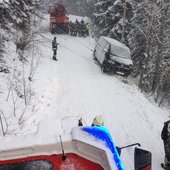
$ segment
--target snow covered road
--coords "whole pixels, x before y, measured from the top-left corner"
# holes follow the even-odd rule
[[[52,60],[53,51],[52,53],[51,43],[54,37],[48,29],[49,25],[49,20],[44,20],[41,35],[38,40],[42,43],[37,44],[39,50],[31,48],[28,57],[28,61],[23,64],[19,61],[14,42],[9,42],[7,46],[9,50],[6,55],[11,57],[6,57],[11,69],[11,74],[1,74],[0,79],[0,113],[5,115],[4,117],[8,122],[9,127],[7,135],[11,135],[31,133],[36,132],[39,121],[46,119],[61,119],[65,129],[70,129],[78,124],[78,118],[82,117],[84,125],[91,125],[93,118],[97,115],[102,114],[105,121],[105,125],[110,131],[116,145],[120,147],[134,143],[140,143],[142,148],[152,152],[152,170],[161,170],[160,164],[164,159],[164,148],[160,136],[163,125],[163,123],[169,119],[169,111],[163,108],[159,108],[155,103],[148,99],[128,77],[127,83],[123,81],[123,78],[117,75],[109,75],[102,73],[100,67],[94,62],[92,53],[95,43],[94,39],[90,37],[83,38],[79,37],[72,37],[68,35],[55,35],[59,44],[58,55],[57,54],[58,61]],[[121,157],[126,170],[134,170],[134,153],[133,155],[134,148],[129,148],[122,151]],[[22,86],[23,80],[28,82],[29,93],[31,97],[31,101],[28,108],[25,104],[22,96],[18,97],[17,91],[22,92]],[[38,56],[42,56],[32,81],[29,81],[27,78],[30,72],[30,68],[29,61],[33,55],[38,62]],[[18,119],[23,118],[21,123]],[[49,18],[49,16],[44,17]]]
[[[39,99],[41,102],[41,106],[35,118],[37,123],[43,119],[51,119],[56,118],[63,119],[65,128],[70,128],[76,125],[78,118],[83,117],[84,125],[91,125],[93,118],[99,114],[103,114],[105,121],[105,125],[110,131],[116,144],[122,146],[138,142],[143,146],[143,148],[151,151],[153,155],[153,170],[160,170],[160,163],[163,159],[164,155],[162,142],[160,138],[160,134],[163,123],[168,116],[168,113],[150,102],[146,98],[132,82],[128,84],[122,82],[122,78],[118,76],[113,76],[102,73],[99,66],[93,61],[92,52],[90,49],[93,49],[94,45],[94,40],[89,37],[84,38],[76,37],[72,37],[68,35],[57,35],[57,41],[60,43],[58,53],[58,61],[52,61],[52,49],[47,47],[42,47],[43,58],[36,75],[35,89],[38,89]],[[127,170],[133,170],[133,147],[122,151],[122,159]],[[47,32],[43,34],[47,39],[52,41],[53,35]],[[50,42],[48,46],[51,46]]]
[[[11,57],[11,66],[15,72],[11,74],[7,75],[2,74],[0,78],[1,83],[0,86],[0,108],[5,113],[9,123],[9,134],[12,135],[16,133],[21,134],[36,132],[39,121],[46,119],[61,119],[65,129],[70,129],[78,124],[78,118],[82,117],[84,125],[91,125],[93,118],[97,115],[102,114],[105,121],[105,125],[110,131],[114,140],[116,145],[120,147],[134,143],[140,143],[143,148],[152,152],[153,159],[153,170],[161,170],[160,164],[164,159],[164,153],[163,144],[160,138],[160,134],[163,126],[164,121],[169,119],[169,114],[167,110],[160,108],[155,104],[147,99],[144,94],[142,94],[136,85],[128,78],[128,83],[121,81],[124,79],[117,75],[109,75],[102,73],[100,67],[93,60],[92,51],[94,47],[95,43],[94,39],[90,37],[83,38],[79,37],[72,37],[68,35],[56,35],[58,43],[60,43],[58,51],[58,61],[52,60],[53,51],[52,53],[51,43],[54,37],[50,32],[48,28],[49,21],[44,19],[42,31],[43,32],[39,39],[43,43],[37,44],[39,49],[40,50],[35,49],[36,56],[42,56],[32,81],[31,82],[27,81],[31,86],[32,101],[29,108],[23,103],[23,99],[16,96],[17,104],[14,103],[14,99],[10,94],[8,102],[7,99],[9,92],[9,78],[12,79],[15,74],[19,77],[16,81],[22,80],[22,66],[20,61],[14,60],[18,58],[14,44],[9,43],[9,55],[13,56],[13,61]],[[129,148],[122,151],[121,157],[126,170],[133,170],[134,148]],[[25,72],[28,73],[24,75],[26,80],[30,70],[29,64],[25,63]],[[18,120],[23,112],[24,114],[22,124],[18,124]],[[30,58],[33,53],[31,48],[30,53]],[[15,85],[21,85],[19,83]]]

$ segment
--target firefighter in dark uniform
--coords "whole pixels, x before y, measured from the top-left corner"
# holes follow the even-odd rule
[[[58,44],[55,36],[52,42],[52,46],[53,54],[53,60],[57,60],[57,54],[58,46],[59,42]]]
[[[74,36],[77,36],[79,28],[80,23],[79,22],[76,18],[76,20],[74,26]]]
[[[168,122],[165,122],[161,133],[161,139],[163,140],[165,153],[165,160],[164,164],[161,164],[162,166],[163,167],[167,170],[169,170],[170,168],[170,121],[166,121]]]
[[[87,25],[83,24],[82,31],[82,36],[85,37],[87,36],[87,31],[86,26]]]
[[[71,20],[69,23],[69,34],[72,35],[73,35],[73,30],[74,24]]]
[[[86,28],[86,35],[89,36],[89,32],[90,28],[91,27],[89,23],[88,22],[85,24]]]
[[[85,24],[83,18],[80,23],[80,25],[79,29],[80,27],[79,32],[79,36],[82,36],[83,38],[84,34]]]

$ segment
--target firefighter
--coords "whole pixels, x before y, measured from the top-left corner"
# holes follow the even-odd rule
[[[58,44],[55,36],[52,42],[52,46],[53,54],[53,60],[57,60],[57,54],[58,46],[59,42]]]
[[[89,36],[89,31],[91,27],[91,26],[88,22],[85,24],[86,28],[86,35]]]
[[[79,25],[79,32],[78,30],[79,36],[84,36],[84,32],[85,26],[84,20],[82,19]]]
[[[165,153],[165,162],[161,164],[162,167],[168,170],[170,169],[170,122],[169,120],[165,122],[161,133],[161,138],[163,141]]]
[[[77,36],[79,28],[80,23],[79,22],[76,18],[76,20],[74,26],[74,35],[72,36]]]
[[[71,20],[69,23],[69,34],[72,35],[73,35],[74,24]]]
[[[87,29],[85,23],[82,28],[82,36],[85,37],[87,36]]]
[[[72,36],[76,36],[77,32],[76,34],[77,29],[75,23],[73,23]]]

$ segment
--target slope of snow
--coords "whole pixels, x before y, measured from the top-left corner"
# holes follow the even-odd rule
[[[100,67],[93,61],[92,52],[95,42],[91,37],[82,38],[78,37],[72,37],[68,35],[56,35],[58,43],[60,43],[57,56],[58,61],[52,60],[52,55],[51,42],[54,36],[49,33],[48,26],[48,19],[44,24],[44,31],[42,39],[45,43],[45,45],[41,44],[39,46],[42,56],[38,69],[33,80],[33,86],[32,88],[36,97],[38,104],[36,113],[27,120],[22,128],[23,133],[36,131],[37,125],[40,120],[57,118],[62,120],[64,129],[71,128],[77,124],[79,118],[83,116],[83,123],[86,125],[91,125],[93,119],[97,114],[102,114],[105,120],[105,125],[110,131],[114,140],[116,145],[123,146],[133,143],[139,142],[143,148],[152,152],[153,160],[153,170],[157,170],[161,169],[160,164],[164,159],[164,154],[163,145],[160,136],[164,121],[168,120],[168,111],[160,108],[151,102],[141,93],[136,85],[129,81],[128,84],[122,82],[122,78],[118,76],[113,76],[102,73]],[[133,148],[129,148],[122,151],[121,157],[126,170],[133,170]]]

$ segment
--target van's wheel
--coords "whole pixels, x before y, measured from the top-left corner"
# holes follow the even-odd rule
[[[101,67],[101,71],[104,73],[108,72],[107,71],[107,67],[106,62],[103,62]]]

